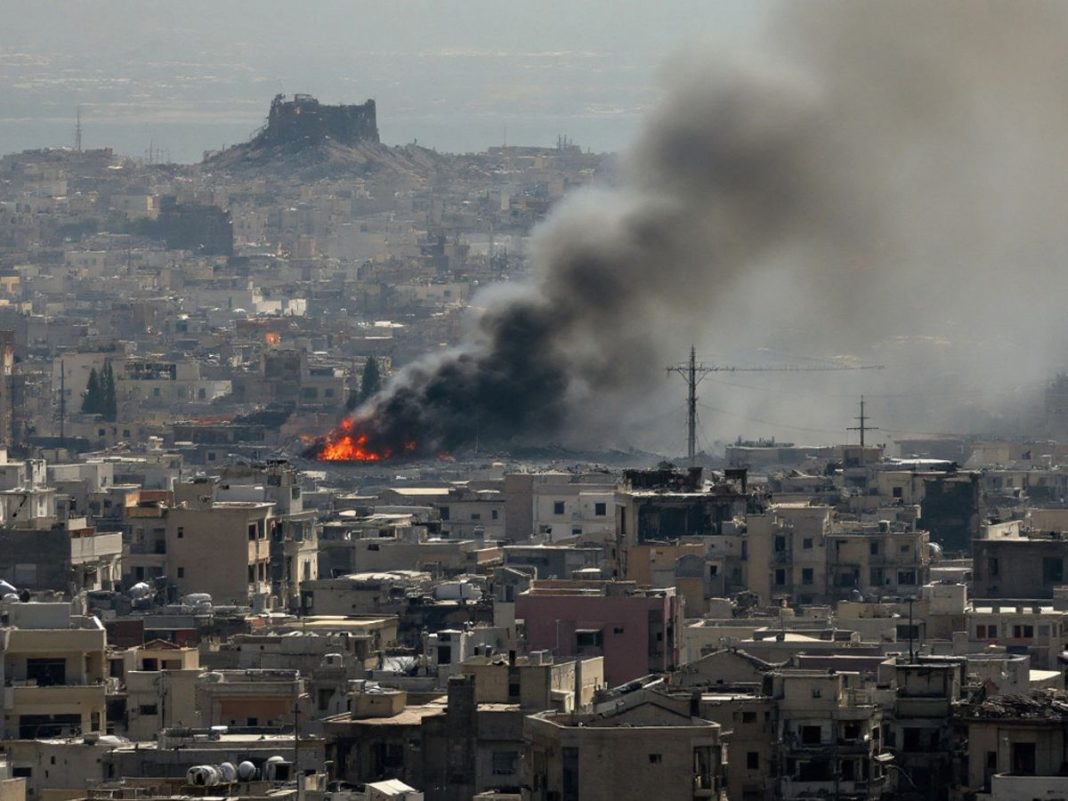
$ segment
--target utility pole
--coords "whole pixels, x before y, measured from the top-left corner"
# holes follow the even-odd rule
[[[59,406],[60,426],[60,443],[65,446],[65,427],[66,405],[65,382],[65,362],[61,359],[60,394]]]
[[[695,349],[692,345],[688,363],[671,366],[667,368],[667,372],[682,375],[687,382],[688,388],[687,413],[688,430],[687,449],[688,462],[692,467],[695,463],[696,452],[697,385],[713,368],[696,363]]]
[[[858,420],[859,425],[854,427],[850,427],[846,430],[853,431],[859,431],[861,448],[865,446],[865,434],[867,431],[880,430],[876,427],[867,425],[867,421],[871,418],[865,415],[865,400],[862,394],[860,401],[860,415],[854,419]]]

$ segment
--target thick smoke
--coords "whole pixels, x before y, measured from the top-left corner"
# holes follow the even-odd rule
[[[721,388],[712,400],[745,420],[844,427],[854,387],[887,394],[883,414],[921,430],[960,430],[962,394],[992,409],[983,387],[1040,380],[1063,364],[1064,214],[1068,209],[1068,61],[1063,56],[1064,17],[1053,4],[897,1],[792,3],[776,17],[764,51],[729,60],[695,47],[665,69],[666,89],[613,185],[580,192],[563,202],[534,236],[532,281],[483,295],[475,332],[456,352],[407,368],[357,419],[373,446],[399,453],[413,440],[419,453],[456,449],[476,442],[541,442],[557,437],[601,445],[630,440],[653,448],[681,386],[669,386],[663,367],[685,355],[692,340],[709,352],[731,355],[765,349],[889,365],[878,384],[830,383],[825,374],[791,385],[790,395]],[[753,426],[728,417],[722,426],[736,432]]]

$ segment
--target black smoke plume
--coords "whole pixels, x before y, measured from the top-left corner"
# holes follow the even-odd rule
[[[612,185],[583,190],[565,200],[535,233],[530,283],[484,292],[475,331],[455,352],[411,365],[356,416],[355,425],[378,451],[432,453],[481,442],[530,443],[558,437],[600,443],[664,411],[665,364],[684,355],[690,343],[787,347],[896,362],[887,379],[903,393],[931,385],[962,388],[1004,374],[1005,351],[990,341],[991,322],[1017,330],[1030,326],[1031,349],[1011,367],[1033,378],[1061,358],[1063,270],[1058,264],[1068,252],[1063,220],[1068,207],[1068,69],[1062,55],[1064,17],[1053,3],[901,2],[810,2],[786,5],[773,24],[766,50],[731,61],[694,47],[665,69],[666,89]],[[762,414],[807,421],[821,414],[792,399],[763,402]],[[929,398],[899,409],[938,425]],[[945,348],[952,348],[952,376],[945,369]]]

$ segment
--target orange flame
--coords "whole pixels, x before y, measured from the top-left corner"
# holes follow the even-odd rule
[[[267,331],[264,336],[265,342],[267,345],[274,346],[280,344],[280,336],[277,332],[271,331]]]
[[[371,447],[369,433],[357,429],[352,419],[344,419],[336,431],[329,435],[322,441],[315,458],[322,461],[343,461],[376,462],[391,459],[394,454],[393,449],[387,446],[377,448]],[[403,446],[403,454],[408,455],[415,453],[418,447],[414,440],[406,440]]]

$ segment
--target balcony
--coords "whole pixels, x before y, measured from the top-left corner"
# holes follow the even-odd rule
[[[106,697],[106,685],[102,683],[93,683],[81,685],[60,685],[38,686],[34,683],[24,683],[3,687],[4,711],[16,711],[20,714],[25,714],[36,708],[67,708],[81,705],[104,706]]]

